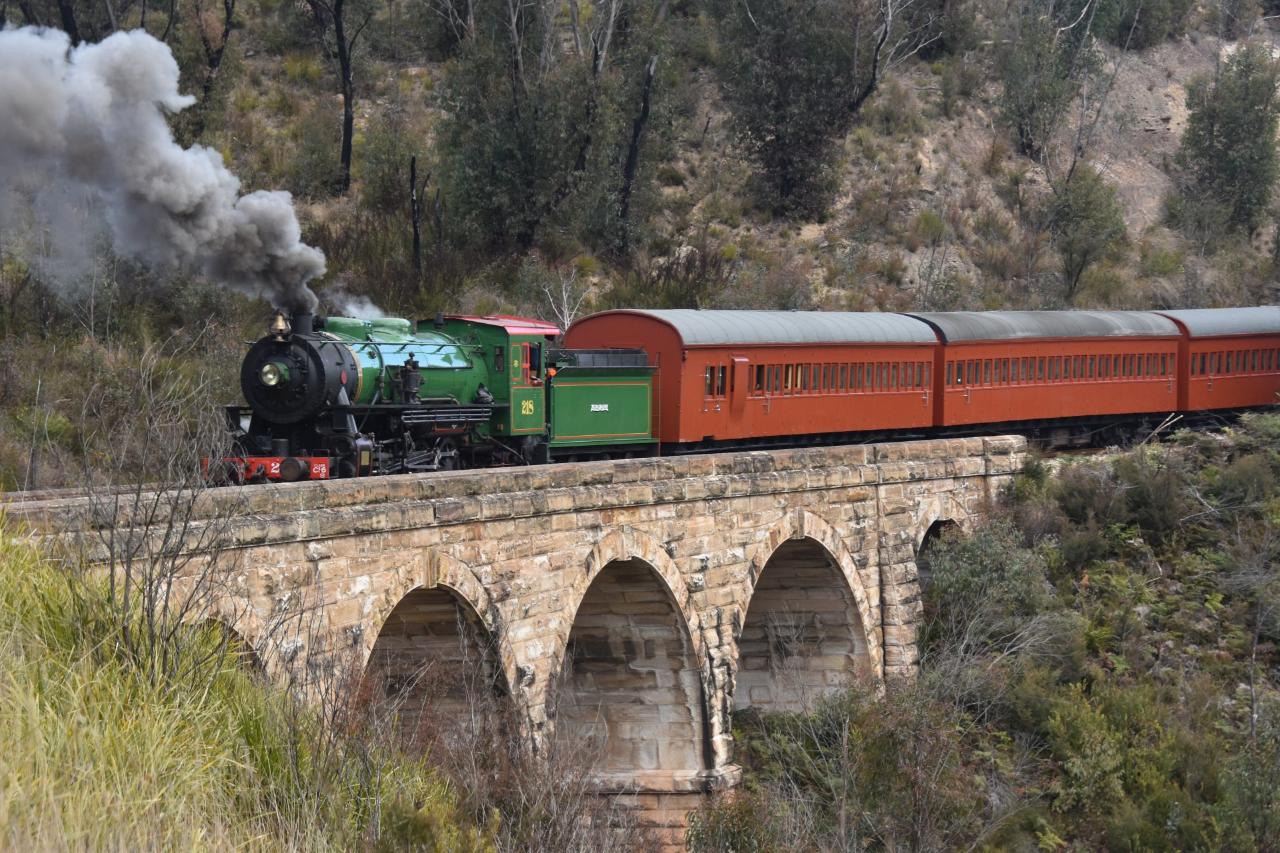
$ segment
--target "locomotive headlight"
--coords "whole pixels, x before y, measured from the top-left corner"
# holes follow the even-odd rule
[[[261,367],[259,375],[261,382],[269,388],[273,388],[283,383],[287,378],[287,369],[285,366],[275,362],[268,362]]]

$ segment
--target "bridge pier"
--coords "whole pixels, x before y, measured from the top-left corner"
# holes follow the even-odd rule
[[[633,460],[213,490],[199,499],[199,518],[222,527],[217,555],[232,625],[259,653],[267,670],[319,695],[355,669],[411,700],[424,672],[483,674],[482,680],[514,709],[527,736],[544,743],[559,736],[588,746],[602,790],[619,792],[673,827],[705,791],[736,785],[731,719],[734,709],[796,710],[824,692],[859,682],[878,685],[914,675],[920,604],[915,555],[928,530],[943,522],[968,526],[1022,465],[1026,444],[1016,436]],[[46,529],[92,531],[93,508],[66,498],[8,506],[9,517]],[[461,693],[446,686],[433,713],[459,713]],[[418,731],[423,715],[407,711],[401,724]],[[464,635],[481,654],[469,657],[456,651]]]

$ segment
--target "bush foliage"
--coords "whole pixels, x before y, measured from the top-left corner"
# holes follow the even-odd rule
[[[1033,463],[1010,491],[993,521],[967,535],[946,534],[930,548],[921,675],[914,685],[891,685],[884,701],[859,690],[828,698],[806,714],[739,714],[734,724],[750,795],[740,801],[714,804],[695,816],[690,848],[697,851],[757,849],[950,849],[1273,850],[1280,835],[1280,681],[1276,679],[1280,625],[1280,456],[1272,442],[1280,432],[1280,415],[1248,417],[1228,440],[1188,434],[1163,447],[1143,447],[1106,461],[1067,463],[1055,474]]]

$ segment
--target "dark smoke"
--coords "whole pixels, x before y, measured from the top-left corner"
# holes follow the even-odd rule
[[[28,222],[35,222],[63,257],[83,256],[84,229],[68,229],[65,223],[81,219],[86,206],[97,215],[115,253],[157,268],[193,271],[232,288],[270,300],[279,309],[313,311],[318,302],[307,284],[326,271],[322,252],[301,242],[301,232],[289,193],[259,191],[240,196],[240,183],[215,150],[199,145],[183,150],[174,140],[166,118],[195,102],[178,91],[179,69],[167,45],[140,31],[116,33],[99,43],[71,48],[66,33],[28,27],[0,32],[0,214],[20,208]]]

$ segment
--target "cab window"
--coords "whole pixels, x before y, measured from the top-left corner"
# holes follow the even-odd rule
[[[526,349],[528,361],[530,379],[532,383],[538,383],[541,378],[542,344],[526,344]]]

